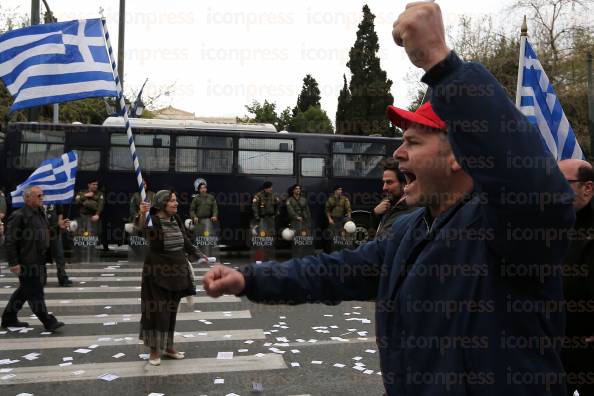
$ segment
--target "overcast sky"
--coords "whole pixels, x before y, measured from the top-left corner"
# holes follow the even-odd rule
[[[342,75],[349,72],[346,66],[349,50],[355,41],[357,28],[362,16],[362,6],[367,3],[376,16],[375,27],[379,37],[381,65],[393,82],[392,92],[397,106],[407,106],[415,87],[410,80],[421,75],[410,65],[403,50],[393,43],[391,33],[393,22],[404,8],[406,1],[369,0],[304,0],[298,1],[274,0],[172,0],[162,1],[128,0],[126,14],[125,92],[139,88],[146,77],[150,78],[144,92],[155,94],[174,84],[173,93],[159,101],[160,106],[170,105],[205,117],[226,116],[242,116],[246,114],[244,106],[253,100],[277,102],[277,108],[294,107],[305,75],[311,73],[320,85],[323,108],[334,122],[338,95],[343,83]],[[119,0],[93,1],[47,0],[59,21],[98,17],[99,7],[104,8],[113,45],[117,48]],[[488,14],[512,24],[502,10],[510,0],[441,0],[446,25],[456,25],[460,15],[480,16]],[[31,2],[23,0],[2,0],[2,8],[28,14]],[[522,20],[517,16],[518,31]]]

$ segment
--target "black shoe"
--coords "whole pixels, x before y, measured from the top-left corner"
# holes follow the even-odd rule
[[[51,332],[53,332],[62,327],[65,325],[63,322],[57,321],[55,322],[54,322],[50,325],[45,327],[46,331]]]
[[[2,321],[1,326],[3,328],[13,327],[17,328],[22,327],[27,327],[30,325],[26,322],[22,322],[17,319],[18,320],[12,321]]]
[[[73,282],[67,278],[63,280],[59,280],[59,286],[62,287],[69,287],[74,284],[73,283]]]

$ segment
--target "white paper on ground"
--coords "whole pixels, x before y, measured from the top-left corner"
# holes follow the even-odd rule
[[[292,362],[291,365],[293,367],[300,367],[300,364],[297,362]]]
[[[88,349],[81,348],[76,350],[73,352],[78,353],[85,354],[91,352],[91,351],[92,350]]]
[[[222,378],[217,378],[214,380],[214,384],[224,384],[225,380]]]
[[[110,373],[106,373],[96,378],[106,381],[112,381],[120,377],[117,377],[119,376]]]
[[[71,357],[63,357],[63,361],[66,362],[71,361],[74,359]]]
[[[217,359],[232,359],[233,357],[233,352],[218,352],[217,357]]]
[[[320,365],[324,362],[315,360],[310,362],[312,363],[310,364],[315,364]]]
[[[116,353],[118,354],[111,356],[114,358],[118,359],[124,356],[125,356],[125,354],[120,352],[121,353]]]

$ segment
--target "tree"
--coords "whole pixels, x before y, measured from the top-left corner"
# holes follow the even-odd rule
[[[344,85],[340,92],[338,99],[338,103],[335,122],[336,122],[336,134],[345,134],[345,125],[347,120],[349,107],[351,103],[352,98],[347,84],[346,75],[343,74]]]
[[[349,86],[351,100],[345,107],[345,114],[339,129],[343,134],[362,135],[368,135],[374,133],[380,133],[388,135],[393,133],[385,116],[386,106],[393,104],[393,97],[390,92],[392,81],[388,79],[386,72],[381,69],[380,60],[377,54],[379,49],[378,38],[374,26],[375,17],[366,4],[363,8],[363,18],[358,27],[357,37],[353,46],[350,51],[347,65],[351,72],[351,78]]]
[[[307,111],[311,106],[321,106],[320,103],[321,98],[319,89],[317,81],[308,73],[303,80],[303,84],[301,92],[298,97],[296,106],[293,110],[293,117],[297,116],[298,113]]]
[[[276,103],[264,100],[263,104],[255,100],[249,105],[245,106],[250,115],[247,115],[242,118],[237,117],[237,122],[250,123],[269,123],[274,125],[278,132],[287,128],[293,117],[291,115],[291,111],[289,107],[282,111],[280,115],[277,114],[276,109]]]
[[[321,106],[310,106],[306,111],[297,113],[297,116],[292,119],[288,130],[292,132],[321,133],[333,133],[334,131],[331,121],[327,115],[328,114],[319,107]]]

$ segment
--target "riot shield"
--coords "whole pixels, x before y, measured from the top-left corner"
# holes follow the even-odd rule
[[[262,218],[258,221],[252,221],[250,228],[250,256],[251,260],[256,262],[274,260],[276,256],[275,251],[275,239],[276,235],[275,228],[275,218],[271,216]]]
[[[292,253],[293,257],[303,257],[308,255],[312,255],[315,253],[314,238],[311,231],[311,225],[308,223],[299,222],[295,222],[291,227],[294,232],[292,243]]]
[[[135,227],[129,222],[126,226],[126,231],[128,234],[128,261],[132,263],[143,263],[146,256],[148,247],[148,243],[145,238],[143,232]]]
[[[209,218],[199,219],[199,223],[194,226],[195,243],[200,250],[208,257],[220,257],[220,254],[218,246],[219,242],[219,232],[218,222],[212,222]]]
[[[80,216],[77,220],[77,229],[74,233],[73,241],[74,257],[74,261],[81,263],[90,263],[99,261],[99,257],[97,249],[99,242],[100,222],[92,222],[90,216]]]
[[[331,231],[332,241],[332,251],[337,251],[353,247],[353,236],[347,233],[344,229],[344,224],[346,223],[347,219],[343,217],[339,218],[333,218],[334,224],[328,225]]]

